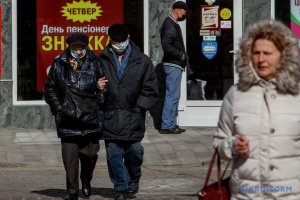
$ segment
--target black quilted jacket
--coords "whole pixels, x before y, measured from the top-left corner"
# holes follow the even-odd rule
[[[44,94],[46,103],[49,104],[52,113],[56,118],[56,124],[59,120],[59,115],[57,116],[61,109],[65,93],[65,77],[67,77],[67,83],[73,85],[82,90],[92,93],[96,93],[98,97],[99,103],[101,110],[103,110],[106,89],[102,91],[98,90],[96,86],[96,83],[98,79],[104,76],[101,68],[98,68],[97,62],[97,58],[92,51],[88,50],[84,59],[81,71],[77,77],[75,72],[70,64],[69,59],[71,57],[69,47],[61,55],[54,59],[48,75],[48,77],[44,84]],[[67,130],[62,130],[58,129],[58,136],[61,137],[67,136],[80,135],[92,132],[94,130],[90,130],[83,133],[79,131]]]

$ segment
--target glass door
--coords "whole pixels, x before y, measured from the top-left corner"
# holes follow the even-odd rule
[[[185,30],[185,40],[187,52],[189,56],[189,60],[190,68],[188,68],[183,76],[179,115],[179,124],[182,126],[216,126],[219,113],[223,98],[228,90],[237,80],[237,76],[234,69],[235,52],[237,48],[237,43],[242,34],[242,0],[205,0],[201,1],[185,0],[192,12],[187,18],[185,26],[181,29]]]

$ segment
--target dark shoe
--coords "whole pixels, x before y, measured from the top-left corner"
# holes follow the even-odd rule
[[[91,187],[90,183],[85,183],[87,182],[82,181],[82,192],[84,196],[89,197],[91,194]]]
[[[162,134],[179,134],[183,132],[179,130],[174,127],[175,128],[165,129],[160,129],[159,133],[160,132]]]
[[[126,200],[126,191],[122,190],[120,191],[116,191],[115,200]]]
[[[186,130],[181,128],[177,125],[173,128],[175,128],[182,132],[185,132]]]
[[[67,196],[66,196],[64,200],[78,200],[78,195],[76,194],[71,194]]]
[[[127,194],[132,195],[136,194],[138,192],[139,188],[139,181],[135,182],[132,182],[128,184]]]

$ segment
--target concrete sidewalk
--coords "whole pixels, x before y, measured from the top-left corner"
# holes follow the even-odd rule
[[[144,161],[143,166],[181,165],[192,165],[190,164],[200,165],[207,164],[211,158],[213,150],[212,144],[213,138],[213,134],[216,128],[187,128],[187,132],[176,135],[171,135],[161,134],[155,129],[147,129],[145,136],[142,142],[145,150]],[[22,165],[56,166],[61,166],[63,165],[62,161],[60,140],[57,136],[55,130],[14,130],[0,129],[0,166],[15,165],[15,166]],[[100,148],[97,166],[106,166],[106,158],[104,142],[100,140]]]
[[[213,150],[212,146],[213,134],[216,128],[187,128],[186,132],[179,135],[163,135],[154,129],[147,129],[145,138],[142,142],[145,150],[139,193],[134,196],[128,198],[128,200],[193,200],[198,198],[198,190],[203,187],[208,169],[208,164],[211,158]],[[61,156],[61,148],[60,139],[58,139],[54,130],[12,130],[0,129],[0,200],[61,200],[67,195],[65,179],[65,173]],[[113,186],[108,175],[105,150],[103,140],[101,143],[98,162],[95,169],[92,183],[92,195],[88,198],[84,197],[80,190],[79,199],[102,200],[109,200],[114,199],[115,193]],[[214,167],[210,182],[216,181],[216,170]],[[230,174],[229,169],[226,176]]]

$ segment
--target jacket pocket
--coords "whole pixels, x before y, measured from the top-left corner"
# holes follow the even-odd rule
[[[142,115],[144,113],[141,108],[135,108],[131,110],[123,110],[119,111],[118,116],[118,123],[119,121],[118,128],[118,132],[136,132],[141,131],[142,127],[142,123],[144,123],[144,121]]]
[[[103,126],[104,130],[111,131],[111,132],[115,130],[114,126],[115,128],[117,125],[117,119],[116,115],[117,113],[113,111],[107,111],[106,113],[105,111],[104,117],[104,121]]]
[[[143,125],[145,122],[144,117],[145,113],[143,109],[141,108],[134,108],[132,112],[132,114],[130,124],[130,131],[140,131],[142,130],[144,126]]]

